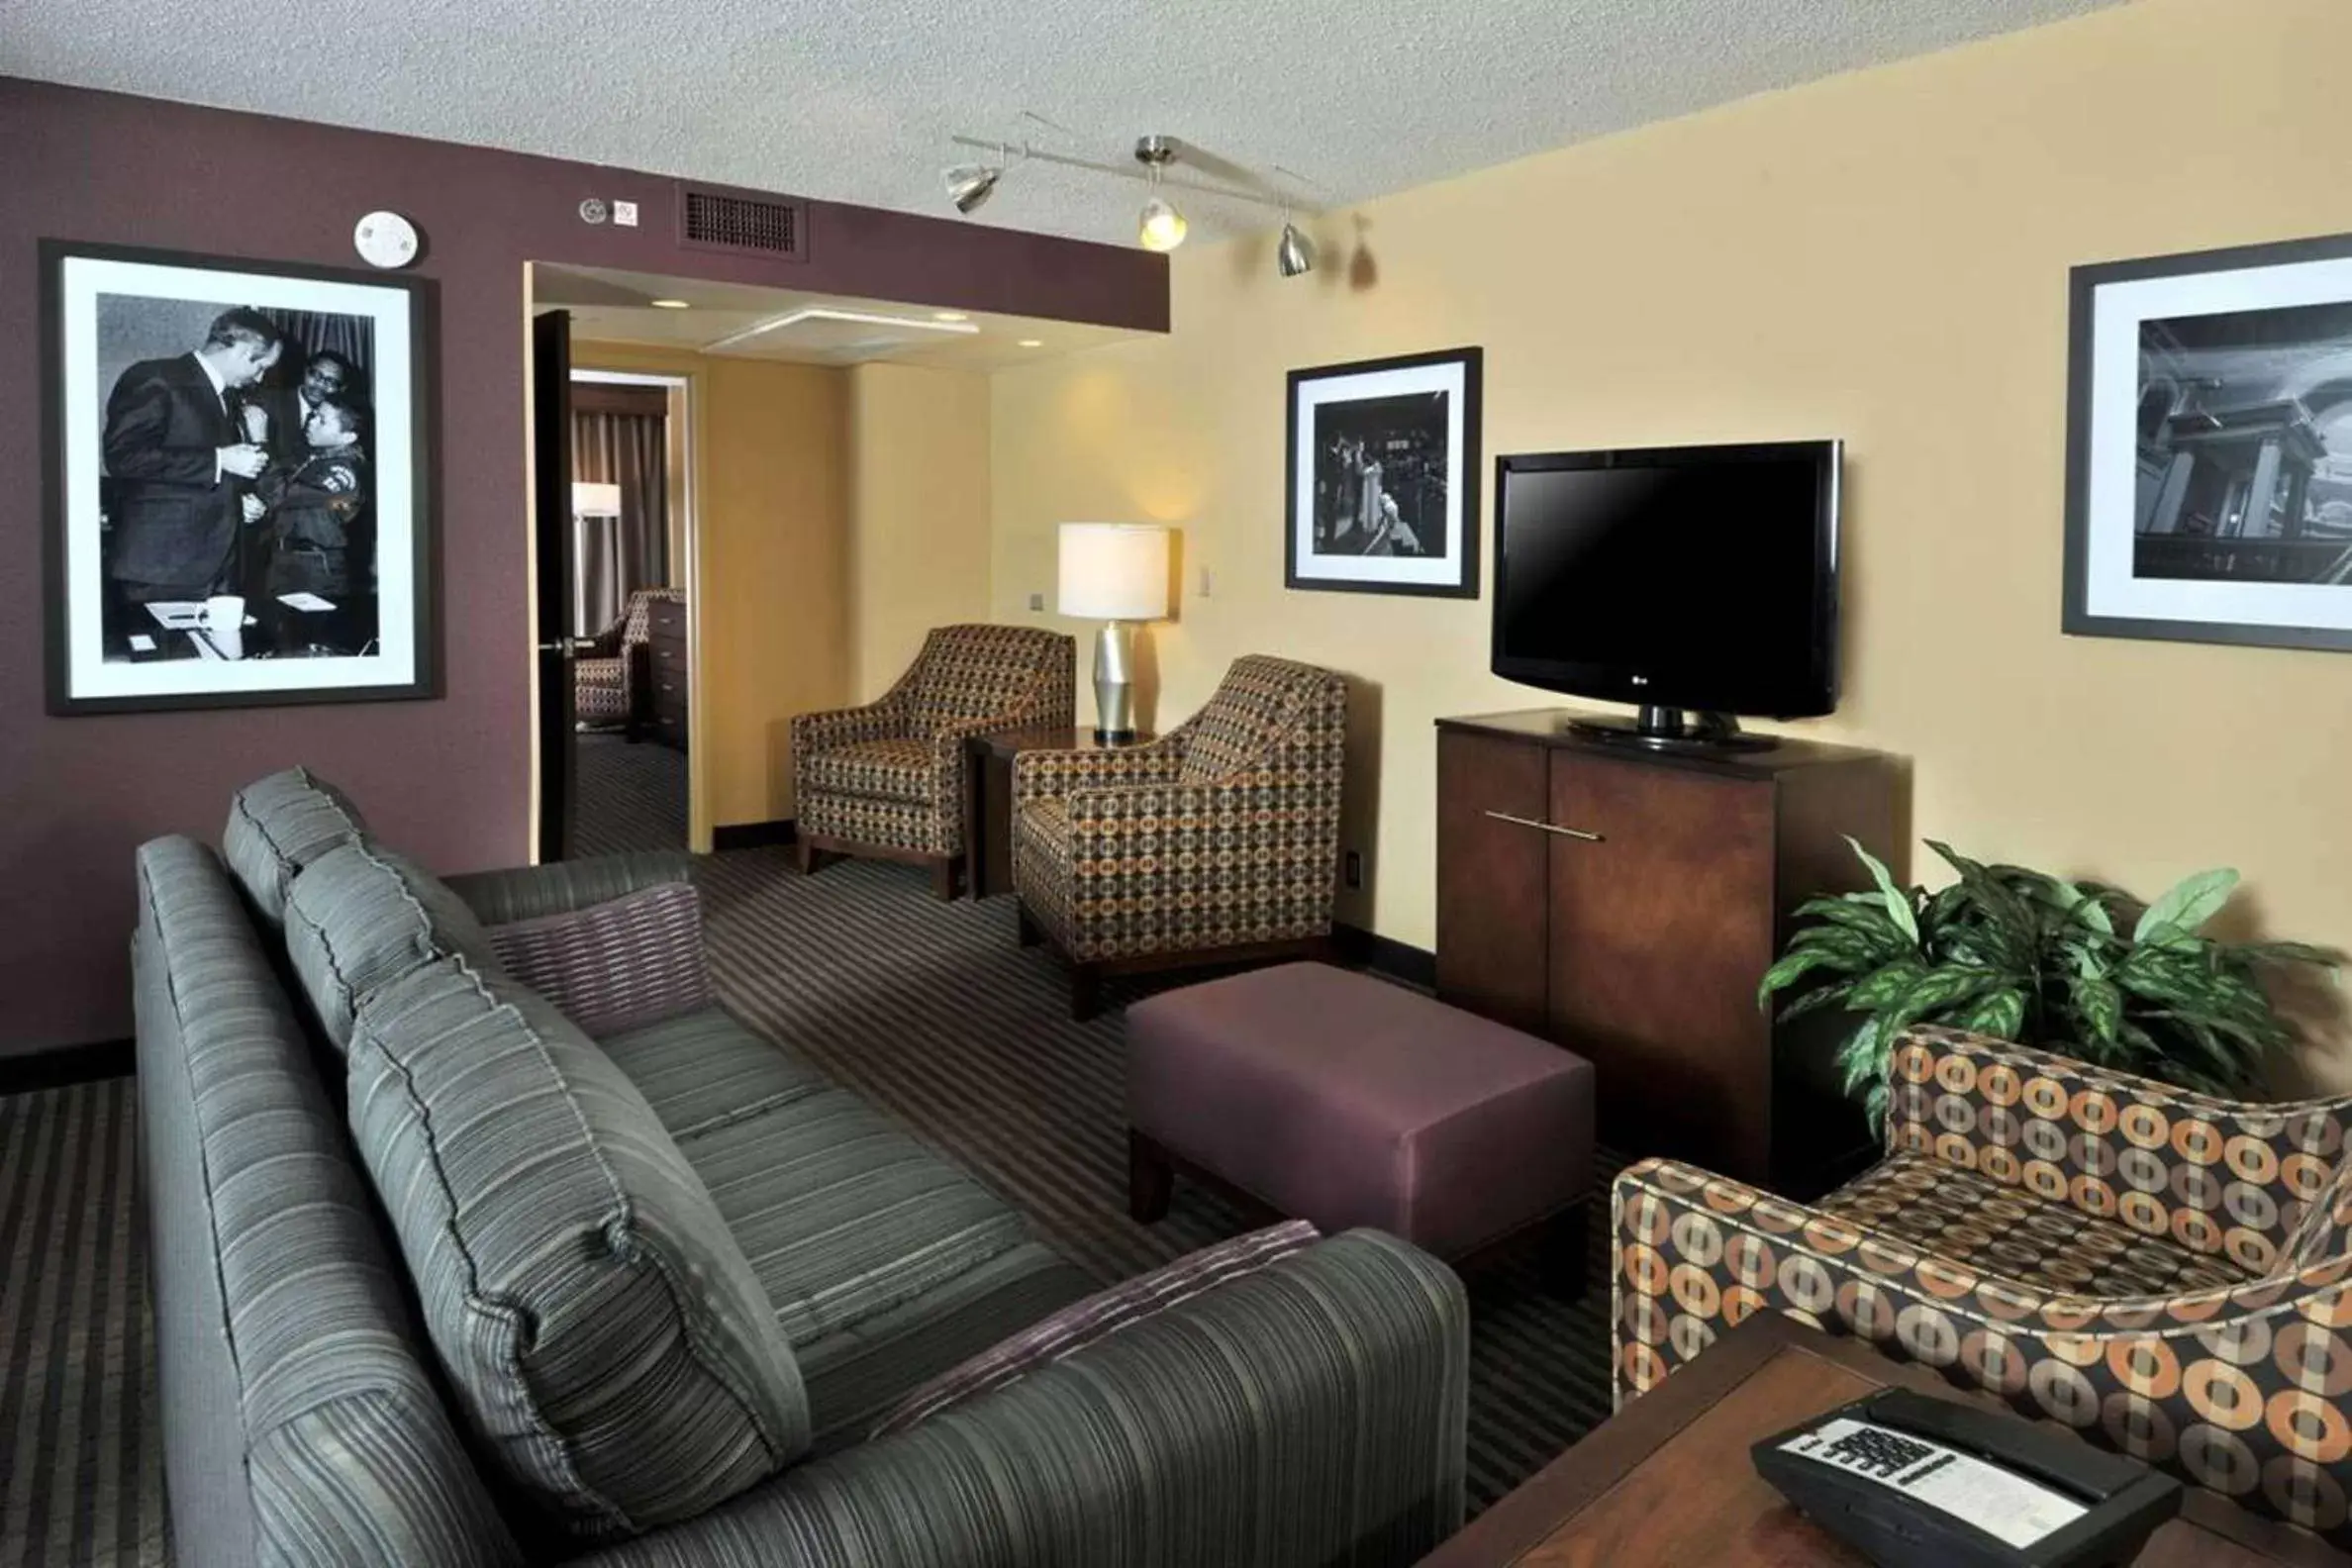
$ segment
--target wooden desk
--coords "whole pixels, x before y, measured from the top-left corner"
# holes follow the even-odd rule
[[[1806,1519],[1753,1471],[1750,1444],[1841,1403],[1896,1385],[1961,1398],[1931,1372],[1886,1360],[1851,1340],[1825,1335],[1767,1311],[1748,1321],[1651,1393],[1632,1404],[1423,1560],[1422,1568],[1859,1568],[1865,1561]],[[2157,1531],[2135,1568],[2257,1568],[2268,1564],[2346,1565],[2352,1558],[2283,1525],[2242,1513],[2213,1493],[2189,1489],[2182,1516]]]
[[[1100,746],[1092,730],[1051,727],[978,735],[966,741],[965,832],[968,889],[975,900],[1013,891],[1011,853],[1013,762],[1026,749],[1090,750]],[[1145,744],[1155,737],[1147,733],[1116,745],[1122,747]]]

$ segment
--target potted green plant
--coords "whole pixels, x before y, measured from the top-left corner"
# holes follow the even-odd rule
[[[1797,913],[1807,921],[1760,983],[1759,1006],[1783,998],[1782,1021],[1833,1007],[1863,1016],[1836,1053],[1846,1093],[1862,1097],[1874,1126],[1884,1118],[1889,1056],[1903,1029],[1930,1022],[2045,1048],[2079,1059],[2225,1098],[2257,1099],[2266,1060],[2294,1039],[2261,981],[2265,968],[2277,964],[2337,965],[2340,953],[2296,942],[2227,943],[2201,933],[2240,880],[2231,868],[2197,872],[2145,906],[2116,889],[2009,865],[1986,865],[1929,841],[1959,879],[1934,893],[1898,886],[1886,866],[1849,838],[1876,884],[1869,890],[1808,901]]]

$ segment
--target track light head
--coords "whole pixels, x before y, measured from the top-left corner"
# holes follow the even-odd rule
[[[969,215],[985,204],[992,195],[1004,172],[1002,165],[967,164],[951,167],[944,171],[944,182],[947,195],[959,214]]]
[[[1163,169],[1178,155],[1178,146],[1174,139],[1162,136],[1144,136],[1137,140],[1133,156],[1147,168],[1153,192],[1138,215],[1138,242],[1144,248],[1158,252],[1171,251],[1183,243],[1188,231],[1187,221],[1176,207],[1159,194],[1159,183]]]
[[[1276,251],[1278,274],[1285,278],[1300,276],[1312,270],[1316,262],[1316,253],[1312,241],[1286,216]]]

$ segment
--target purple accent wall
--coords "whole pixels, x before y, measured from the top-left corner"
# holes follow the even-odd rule
[[[256,774],[301,760],[349,789],[387,839],[445,872],[527,859],[529,766],[524,273],[536,258],[1165,331],[1169,314],[1164,256],[855,206],[812,203],[806,263],[679,248],[671,178],[0,78],[0,141],[7,177],[0,216],[0,1052],[123,1036],[131,1028],[127,945],[134,919],[133,849],[149,836],[181,831],[217,842],[230,793]],[[445,698],[430,702],[54,719],[44,714],[40,380],[36,240],[57,238],[356,267],[350,227],[378,207],[406,213],[424,232],[428,253],[415,271],[441,280],[440,438]],[[587,195],[637,201],[642,224],[634,230],[582,225],[575,207]]]

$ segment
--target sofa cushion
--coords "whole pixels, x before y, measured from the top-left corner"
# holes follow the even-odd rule
[[[877,1440],[912,1426],[954,1406],[1007,1385],[1127,1327],[1315,1244],[1321,1234],[1310,1222],[1294,1220],[1214,1244],[1072,1304],[1016,1331],[985,1351],[944,1372],[908,1394],[875,1423],[870,1435]]]
[[[243,788],[233,798],[223,839],[223,855],[255,909],[273,927],[282,922],[286,898],[293,880],[307,864],[365,832],[360,816],[343,792],[298,766],[273,773]]]
[[[1023,1220],[979,1183],[847,1091],[832,1088],[685,1137],[679,1143],[747,1257],[786,1337],[796,1346],[854,1326],[1029,1240]]]
[[[716,1005],[624,1030],[595,1035],[597,1042],[641,1092],[674,1138],[682,1139],[834,1087],[824,1074],[748,1029]]]
[[[285,933],[289,958],[326,1036],[340,1050],[347,1043],[356,1011],[373,991],[440,957],[459,953],[487,971],[500,968],[489,935],[467,906],[446,887],[400,856],[362,838],[337,846],[310,863],[296,878],[285,905]]]
[[[504,971],[550,1001],[592,1037],[707,1008],[712,1000],[699,896],[692,883],[670,881],[582,909],[492,926],[487,933]]]
[[[710,1196],[629,1078],[559,1012],[528,989],[456,957],[437,960],[377,989],[363,1005],[349,1044],[348,1115],[356,1142],[399,1237],[439,1356],[488,1454],[564,1528],[587,1539],[615,1537],[701,1513],[792,1462],[808,1446],[808,1411],[799,1373],[762,1291]]]
[[[927,737],[895,737],[856,741],[811,753],[801,759],[797,788],[804,792],[816,791],[921,803],[931,801],[935,791],[934,744]]]

